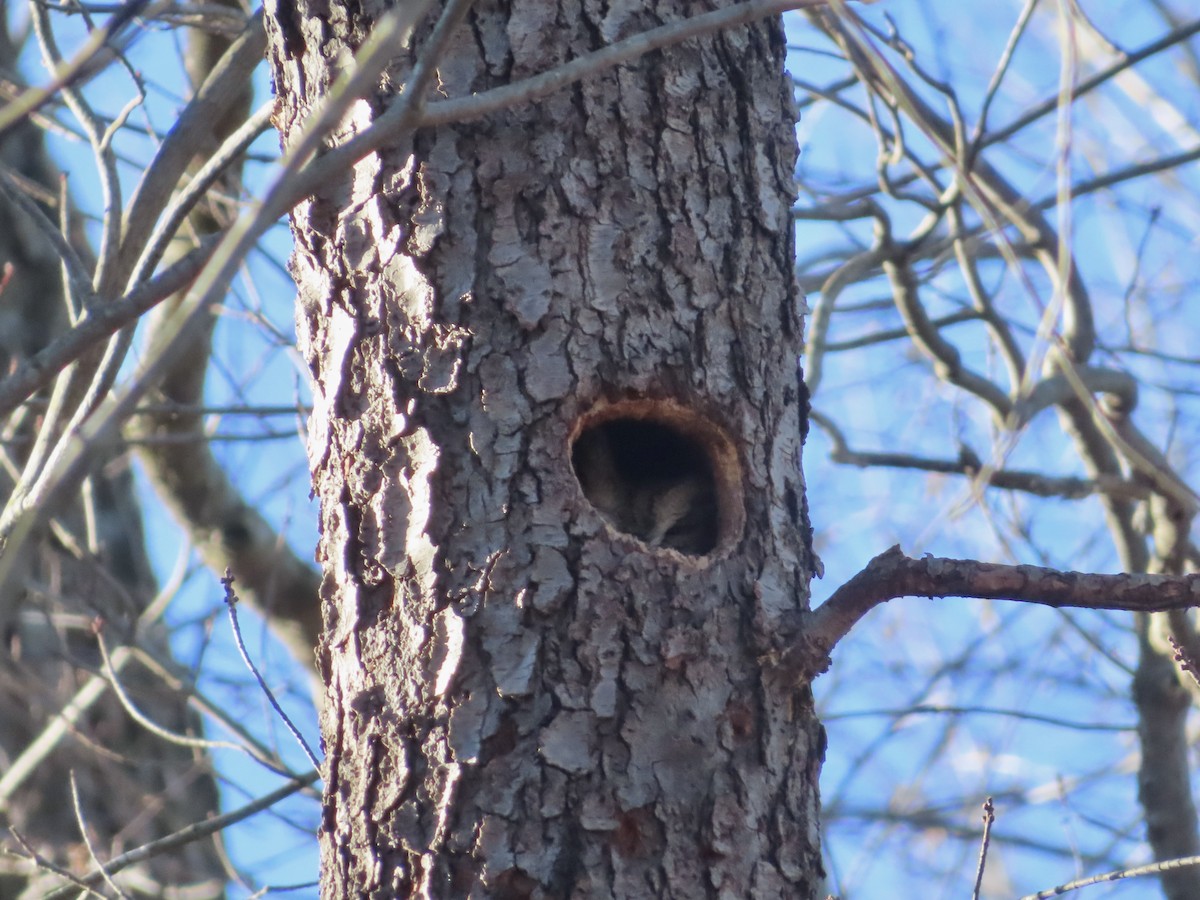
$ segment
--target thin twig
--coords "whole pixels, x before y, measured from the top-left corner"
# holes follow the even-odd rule
[[[30,741],[17,757],[9,761],[0,779],[0,812],[5,811],[10,797],[38,768],[65,736],[107,689],[108,683],[102,675],[92,675],[56,715],[47,722],[37,737]],[[157,620],[180,587],[186,571],[187,553],[181,553],[170,577],[138,618],[137,627],[143,627]],[[131,647],[121,646],[113,654],[112,669],[117,672],[121,671],[131,656]]]
[[[83,842],[93,863],[96,865],[106,884],[120,900],[128,900],[127,896],[116,884],[100,860],[92,843],[83,810],[74,768],[69,773],[69,782],[71,798],[76,821]]]
[[[238,599],[233,589],[234,578],[229,568],[221,580],[225,590],[225,600],[237,648],[244,662],[256,679],[261,689],[276,712],[304,751],[314,768],[320,768],[320,762],[297,727],[284,711],[267,685],[264,679],[247,652],[241,632],[236,610]]]
[[[1172,870],[1200,865],[1200,856],[1189,856],[1163,861],[1129,869],[1113,871],[1065,883],[1036,893],[1023,896],[1020,900],[1047,900],[1084,887],[1102,883],[1110,883],[1129,878],[1159,875]]]
[[[245,753],[272,771],[282,775],[290,774],[285,769],[242,745],[229,741],[217,740],[195,737],[176,733],[156,723],[143,713],[133,702],[125,690],[112,664],[100,623],[96,623],[94,630],[108,681],[123,708],[130,717],[148,731],[166,742],[180,746],[201,749],[226,749]]]
[[[148,238],[130,278],[130,285],[140,284],[153,271],[179,228],[198,201],[221,176],[227,167],[243,154],[258,136],[270,128],[270,117],[274,110],[275,100],[265,103],[231,134],[194,175],[164,211],[152,234]]]
[[[88,887],[78,877],[68,870],[54,863],[40,854],[33,845],[17,828],[11,826],[7,829],[15,841],[26,853],[29,859],[37,868],[61,877],[85,891]],[[20,859],[20,855],[10,851],[4,851],[10,855]]]
[[[995,811],[992,797],[988,797],[983,804],[983,833],[980,846],[980,850],[975,881],[971,900],[979,900],[981,887],[986,867],[987,856],[990,844],[991,830],[995,820]]]
[[[12,374],[0,381],[0,420],[7,418],[19,405],[52,380],[65,368],[105,338],[134,321],[162,301],[188,286],[206,263],[222,236],[215,234],[202,238],[198,245],[150,281],[144,283],[120,298],[96,304],[79,323],[20,364]],[[4,183],[0,177],[0,194],[4,194]]]
[[[112,859],[104,868],[104,872],[111,875],[127,867],[186,845],[221,831],[229,826],[269,808],[317,780],[319,776],[315,770],[288,781],[276,790],[255,801],[229,813],[194,823],[162,838],[150,842]],[[89,874],[81,879],[74,879],[74,885],[94,886],[104,881],[104,874],[98,871]],[[61,900],[80,888],[76,886],[64,886],[46,895],[45,900]]]
[[[751,0],[654,28],[575,59],[550,71],[507,85],[465,97],[428,103],[419,123],[421,127],[437,126],[474,120],[503,109],[540,98],[561,88],[642,56],[652,51],[789,11],[826,6],[828,0]]]

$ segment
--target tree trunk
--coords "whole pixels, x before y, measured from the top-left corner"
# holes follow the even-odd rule
[[[553,897],[812,897],[821,883],[817,783],[824,741],[808,688],[771,669],[771,634],[807,602],[811,556],[799,463],[806,400],[797,378],[801,304],[792,278],[793,115],[780,22],[771,20],[680,45],[471,125],[422,130],[409,142],[368,158],[293,212],[300,343],[315,379],[309,454],[321,510],[325,632],[318,659],[329,692],[322,722],[327,755],[322,854],[324,896]],[[538,73],[616,40],[705,10],[682,1],[608,6],[479,0],[440,61],[438,91],[455,98]],[[273,11],[270,52],[286,143],[336,74],[327,67],[361,44],[378,9],[303,3]],[[347,117],[343,140],[387,107],[382,94]],[[405,56],[386,84],[403,83]]]

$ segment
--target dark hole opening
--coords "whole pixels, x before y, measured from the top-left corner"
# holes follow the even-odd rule
[[[572,449],[572,464],[585,496],[613,528],[636,537],[651,547],[668,548],[692,555],[705,555],[716,547],[719,530],[716,486],[708,453],[699,442],[662,423],[640,419],[626,418],[606,421],[583,429]]]

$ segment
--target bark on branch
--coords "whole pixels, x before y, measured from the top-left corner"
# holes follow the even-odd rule
[[[1008,599],[1056,607],[1152,612],[1200,607],[1200,575],[1122,574],[1078,573],[1027,565],[1008,565],[927,556],[918,560],[906,556],[897,544],[872,559],[863,570],[837,589],[829,599],[807,617],[802,640],[806,646],[826,655],[869,610],[886,601],[906,596]],[[805,657],[799,646],[788,651],[797,661]]]

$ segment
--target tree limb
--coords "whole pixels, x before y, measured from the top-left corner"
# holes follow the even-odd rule
[[[907,558],[897,544],[872,559],[863,570],[837,589],[827,601],[807,616],[801,641],[827,654],[869,610],[889,600],[905,596],[944,597],[951,596],[1012,600],[1056,607],[1152,612],[1200,606],[1200,575],[1106,574],[1067,572],[1031,565],[1006,565],[928,556],[920,559]],[[801,658],[798,648],[784,655]]]

